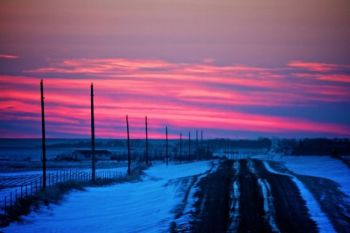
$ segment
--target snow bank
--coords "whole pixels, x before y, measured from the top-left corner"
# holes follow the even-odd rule
[[[328,156],[285,156],[283,159],[285,166],[290,170],[298,174],[319,177],[327,178],[334,181],[340,185],[340,190],[350,196],[350,169],[341,161]]]
[[[295,183],[299,190],[302,197],[306,203],[307,208],[308,206],[309,213],[311,217],[316,223],[319,229],[319,232],[322,233],[336,232],[333,227],[333,226],[328,218],[325,214],[321,209],[318,203],[311,193],[304,185],[299,179],[294,176],[289,174],[276,171],[271,167],[267,161],[264,161],[263,163],[267,170],[271,173],[279,174],[282,175],[289,176],[294,183]]]
[[[64,203],[60,205],[51,205],[50,208],[43,209],[38,213],[33,213],[25,218],[26,224],[13,223],[7,228],[3,229],[4,232],[53,232],[58,233],[62,232],[67,233],[72,232],[77,233],[82,232],[86,233],[101,232],[106,233],[113,232],[161,232],[168,231],[170,222],[174,219],[172,211],[177,204],[181,202],[182,198],[179,194],[175,183],[168,181],[178,178],[200,174],[206,172],[210,167],[210,163],[206,161],[182,164],[156,165],[151,167],[147,170],[143,181],[139,182],[127,183],[119,184],[107,187],[89,188],[84,192],[74,192],[69,195]]]

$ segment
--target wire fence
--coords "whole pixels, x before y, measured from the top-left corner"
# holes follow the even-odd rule
[[[39,193],[42,189],[42,174],[38,171],[36,172],[29,172],[9,173],[4,175],[0,175],[0,213],[6,215],[11,208],[15,205],[17,201],[33,196]],[[49,188],[61,183],[76,182],[80,182],[87,183],[91,181],[91,169],[62,169],[58,170],[47,170],[47,182],[46,187]],[[126,167],[119,167],[121,168],[116,168],[96,169],[96,178],[102,180],[110,180],[120,178],[126,176]]]

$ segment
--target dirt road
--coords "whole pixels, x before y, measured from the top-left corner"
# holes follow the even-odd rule
[[[245,232],[254,233],[275,232],[298,233],[306,232],[308,233],[319,232],[318,226],[311,217],[307,205],[291,175],[285,175],[269,171],[264,163],[259,160],[241,159],[243,160],[222,160],[217,170],[202,178],[198,183],[199,190],[196,194],[197,200],[195,204],[195,210],[192,214],[192,219],[185,231],[174,228],[173,232],[211,232],[215,233],[226,232]],[[344,230],[348,226],[344,226]]]

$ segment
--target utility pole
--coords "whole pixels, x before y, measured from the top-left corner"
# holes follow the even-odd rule
[[[191,151],[191,132],[189,132],[188,139],[188,158],[190,161]]]
[[[201,130],[201,147],[203,147],[203,130]]]
[[[145,118],[145,122],[146,138],[146,165],[149,165],[149,157],[148,142],[148,126],[147,115]]]
[[[198,159],[199,157],[199,153],[198,155],[199,150],[198,152],[199,148],[199,144],[198,135],[198,130],[196,130],[196,146],[195,159]]]
[[[131,158],[130,143],[129,128],[128,114],[127,116],[126,114],[127,133],[127,140],[128,156],[128,168],[127,172],[129,176],[131,173]]]
[[[203,149],[203,131],[202,129],[200,133],[201,133],[200,137],[201,135],[200,142],[200,148],[201,154],[199,156],[201,159],[203,156],[207,156],[203,153],[205,153]]]
[[[180,156],[178,157],[182,157],[182,133],[180,133],[180,149],[179,154]]]
[[[169,156],[168,153],[168,129],[166,125],[166,165],[168,165]]]
[[[41,97],[41,109],[42,127],[42,161],[43,177],[42,179],[43,183],[43,187],[42,187],[45,191],[46,187],[46,148],[46,139],[45,124],[45,120],[44,101],[44,94],[43,81],[42,79],[40,83]]]
[[[92,182],[95,182],[96,178],[95,169],[95,133],[94,116],[94,92],[93,83],[91,83],[91,150],[92,168]]]

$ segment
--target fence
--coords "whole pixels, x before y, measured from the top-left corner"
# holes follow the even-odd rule
[[[12,208],[18,200],[32,196],[36,194],[47,187],[53,186],[59,183],[64,183],[70,181],[88,182],[97,179],[109,179],[119,177],[125,175],[126,173],[122,174],[103,169],[95,170],[95,135],[94,112],[94,91],[92,83],[90,89],[91,93],[90,97],[91,105],[91,155],[92,169],[58,170],[55,171],[47,170],[46,163],[46,142],[44,100],[44,90],[43,79],[40,83],[41,103],[42,143],[42,173],[21,175],[15,176],[6,176],[0,175],[0,212],[2,208],[4,214],[6,215],[8,209]],[[196,130],[196,150],[191,149],[191,135],[189,131],[187,160],[207,158],[210,151],[206,151],[203,146],[203,133],[201,130],[201,146],[199,146],[199,139],[198,130]],[[132,160],[130,140],[128,114],[126,117],[127,132],[128,166],[127,173],[130,175],[132,168],[131,160]],[[148,144],[148,130],[147,117],[145,118],[146,140],[146,150],[145,154],[147,165],[149,161]],[[168,142],[168,127],[166,127],[166,134],[165,157],[167,166],[170,154]],[[180,151],[176,157],[180,160],[183,159],[185,154],[182,149],[182,134],[180,134]]]
[[[8,210],[12,208],[20,199],[24,199],[36,195],[42,188],[42,176],[40,171],[35,172],[11,173],[0,176],[0,210],[5,216]],[[47,188],[54,186],[60,183],[75,182],[85,182],[87,183],[91,181],[91,169],[62,169],[58,170],[47,170]],[[122,177],[126,175],[126,167],[121,168],[107,169],[96,169],[96,178],[101,180],[114,179]]]

